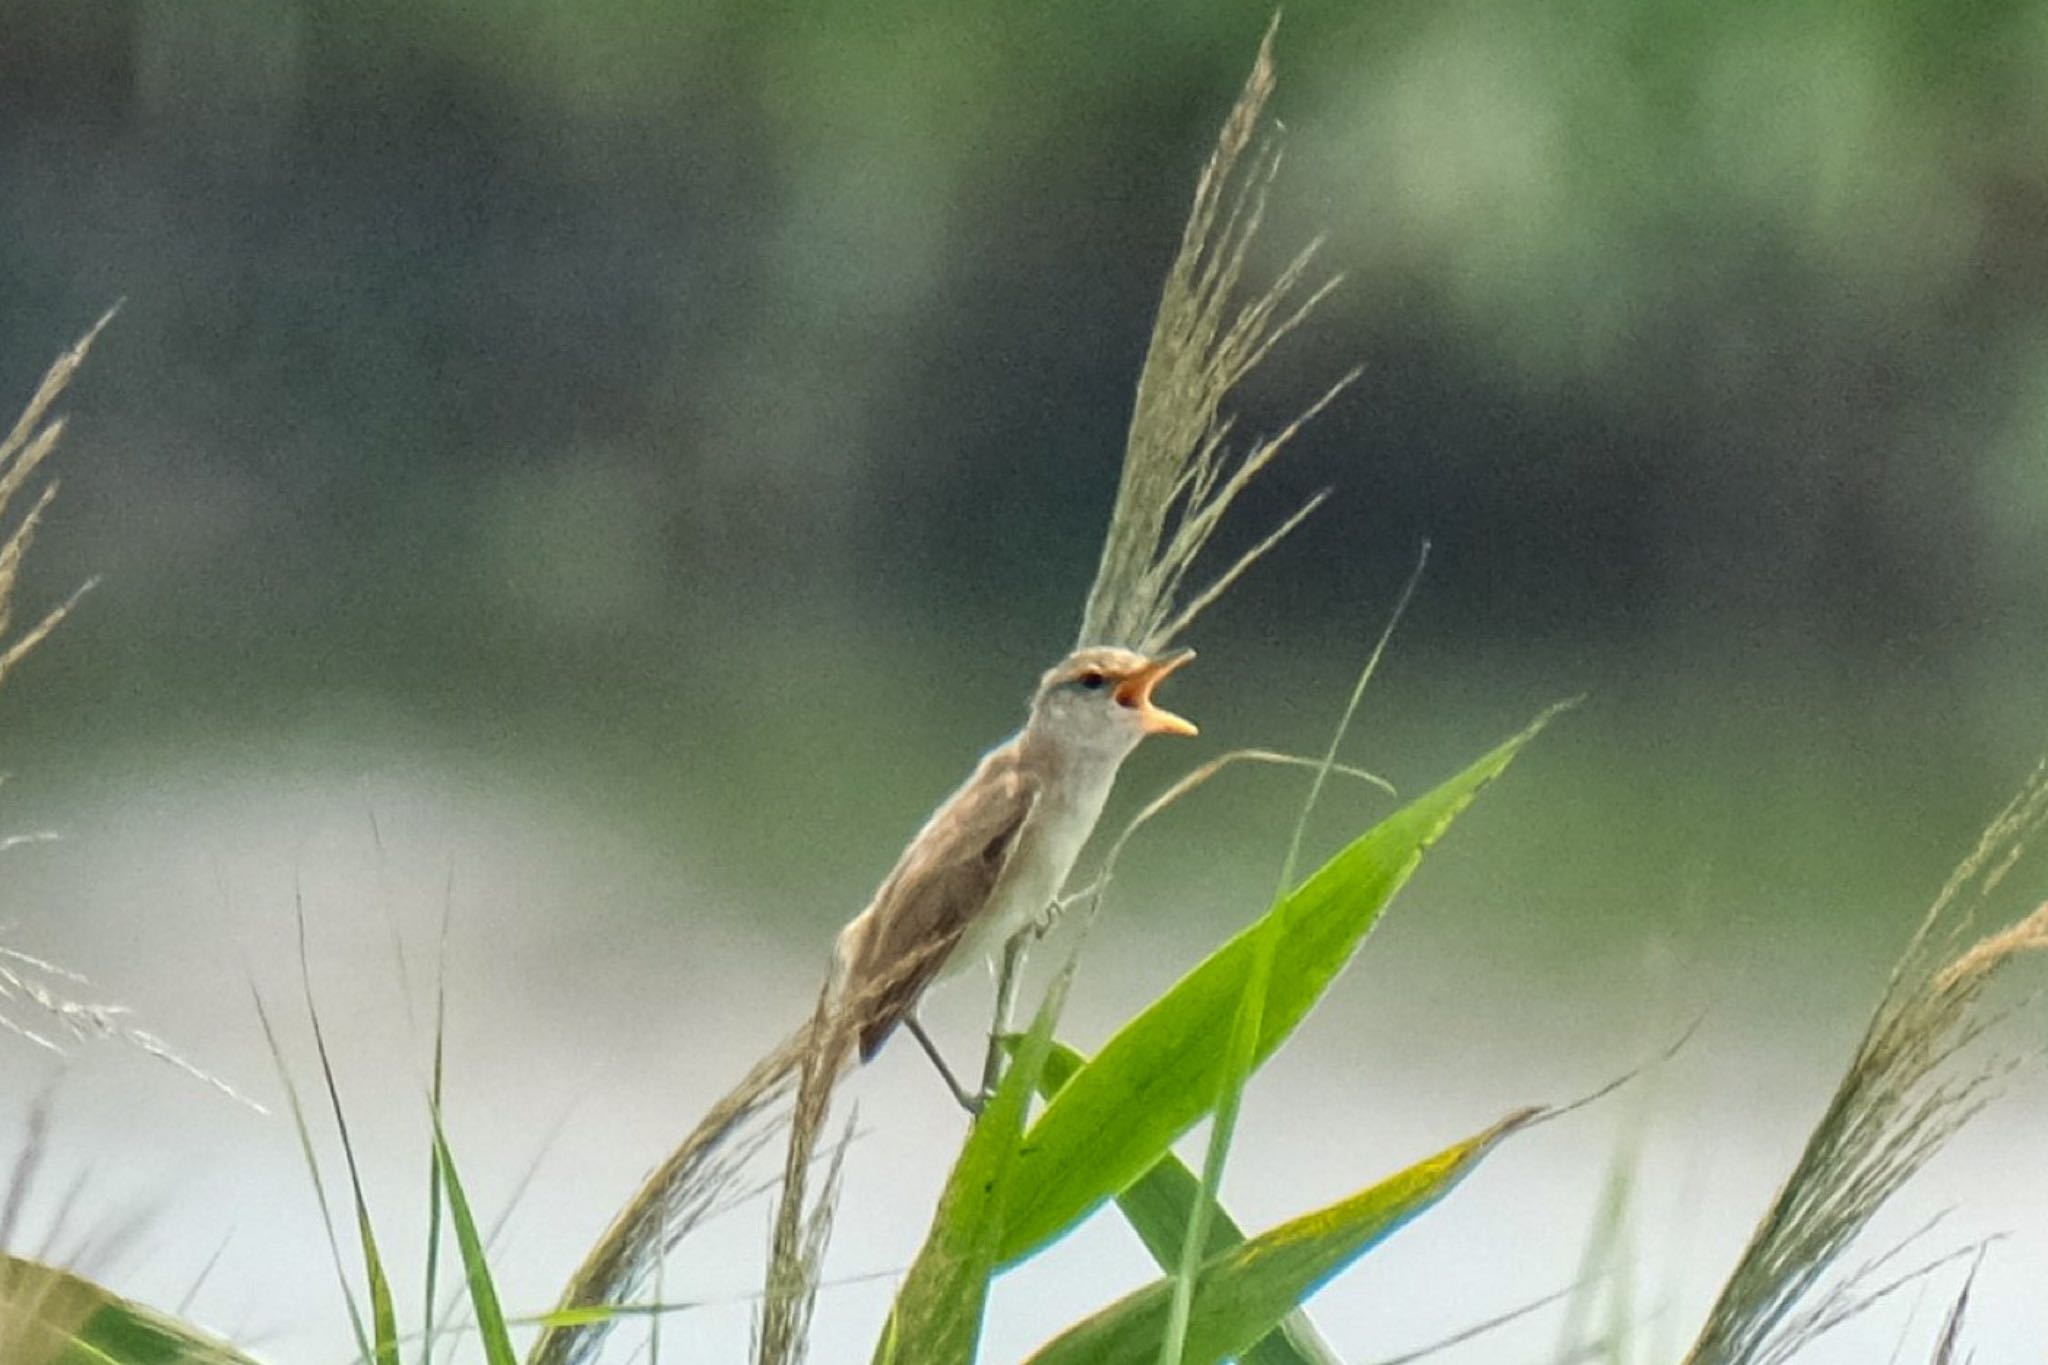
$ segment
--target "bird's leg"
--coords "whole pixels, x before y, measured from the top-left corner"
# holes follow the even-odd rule
[[[982,1098],[984,1102],[993,1095],[1000,1082],[1004,1065],[1004,1040],[1012,1033],[1015,995],[1024,958],[1030,945],[1045,938],[1069,907],[1095,894],[1103,883],[1099,880],[1049,902],[1044,911],[1005,943],[997,974],[996,1002],[982,1076]]]
[[[1004,1067],[1004,1040],[1011,1031],[1015,997],[1028,940],[1036,937],[1033,927],[1028,926],[1005,942],[997,974],[995,1006],[982,1075],[982,1096],[984,1100],[993,1095],[1001,1080]]]
[[[972,1116],[978,1117],[985,1101],[984,1096],[971,1093],[960,1083],[913,1011],[905,1016],[905,1024],[931,1061],[959,1104]]]
[[[1050,902],[1042,913],[1005,943],[998,970],[996,1000],[982,1078],[982,1095],[985,1100],[993,1094],[1001,1079],[1004,1063],[1004,1040],[1013,1030],[1014,1000],[1024,958],[1030,945],[1045,938],[1070,906],[1095,894],[1101,885],[1099,880]]]

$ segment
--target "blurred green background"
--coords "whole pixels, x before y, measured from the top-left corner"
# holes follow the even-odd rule
[[[0,0],[0,394],[12,403],[109,302],[126,301],[72,395],[63,498],[30,566],[31,599],[104,574],[86,608],[0,699],[15,821],[67,834],[20,866],[9,917],[222,1056],[248,1047],[233,955],[266,962],[298,884],[332,878],[316,922],[364,938],[364,889],[432,920],[451,863],[471,896],[476,1010],[529,1011],[574,1059],[591,1001],[652,959],[628,1032],[677,1037],[738,978],[730,1052],[689,1071],[681,1114],[804,1005],[814,964],[927,808],[1011,725],[1035,674],[1067,645],[1091,571],[1155,296],[1199,166],[1268,19],[1263,5],[812,5],[541,0],[462,4]],[[1476,1118],[1591,1087],[1705,1007],[1707,1071],[1668,1090],[1769,1136],[1673,1292],[1693,1305],[1773,1182],[1920,907],[2048,737],[2048,143],[2048,6],[2026,3],[1409,3],[1291,5],[1277,43],[1288,148],[1266,236],[1273,263],[1316,232],[1345,286],[1242,396],[1245,431],[1274,429],[1353,363],[1363,379],[1295,443],[1236,524],[1240,545],[1317,487],[1336,496],[1192,635],[1204,660],[1174,685],[1205,739],[1134,763],[1126,803],[1222,746],[1316,747],[1422,539],[1435,544],[1429,576],[1358,731],[1354,756],[1412,789],[1450,771],[1557,696],[1589,694],[1420,883],[1384,950],[1395,965],[1297,1083],[1323,1093],[1369,1038],[1395,1070],[1443,1047]],[[1138,850],[1087,1017],[1103,1028],[1245,915],[1267,887],[1297,787],[1263,775],[1190,803],[1173,832]],[[678,1123],[667,1108],[565,1214],[571,1248]],[[1428,1081],[1399,1092],[1418,1144],[1448,1140]],[[1455,1327],[1513,1298],[1507,1273],[1440,1312]],[[1325,816],[1325,846],[1384,806],[1346,795]],[[388,959],[331,947],[339,973],[382,981]],[[1537,1219],[1568,1249],[1590,1196]],[[1781,1063],[1802,1080],[1760,1105],[1757,1075]],[[189,955],[190,974],[152,982],[149,954]],[[1391,1350],[1374,1308],[1350,1340]],[[1275,1172],[1273,1217],[1308,1203]],[[1570,1148],[1595,1189],[1603,1143]],[[552,1246],[531,1295],[574,1258]]]

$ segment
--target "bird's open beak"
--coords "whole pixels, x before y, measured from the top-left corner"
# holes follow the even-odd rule
[[[1143,730],[1148,734],[1197,735],[1198,729],[1192,722],[1154,705],[1151,699],[1153,691],[1163,679],[1195,657],[1193,649],[1180,649],[1161,656],[1127,677],[1118,685],[1114,695],[1118,704],[1136,709],[1140,713]]]

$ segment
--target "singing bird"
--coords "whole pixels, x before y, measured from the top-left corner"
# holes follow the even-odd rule
[[[1195,735],[1194,724],[1153,704],[1152,694],[1161,681],[1195,656],[1185,649],[1152,658],[1126,649],[1096,646],[1078,649],[1045,674],[1033,695],[1027,722],[1018,734],[984,756],[968,779],[929,817],[863,911],[841,931],[834,952],[835,992],[851,1013],[862,1063],[870,1060],[900,1023],[912,1030],[962,1104],[973,1110],[978,1102],[957,1082],[917,1020],[917,1003],[934,980],[997,954],[1010,939],[1049,911],[1097,821],[1122,761],[1149,734]]]

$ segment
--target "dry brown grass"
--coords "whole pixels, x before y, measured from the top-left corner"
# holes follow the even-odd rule
[[[190,1063],[160,1038],[134,1025],[126,1006],[80,999],[80,988],[89,985],[84,976],[38,956],[0,944],[0,1029],[36,1046],[62,1053],[67,1044],[107,1038],[123,1042],[175,1067],[245,1105],[261,1110],[220,1078]],[[53,411],[117,309],[108,312],[72,347],[51,364],[15,423],[0,440],[0,525],[58,445],[66,429],[66,419]],[[43,517],[59,492],[58,480],[44,482],[27,509],[0,537],[0,684],[69,614],[97,580],[86,582],[24,629],[17,630],[16,594],[25,561]],[[39,833],[0,837],[0,850],[56,837]]]
[[[1339,283],[1333,276],[1302,292],[1320,242],[1305,246],[1258,297],[1236,301],[1280,159],[1278,134],[1261,126],[1276,80],[1271,52],[1277,16],[1262,41],[1253,70],[1198,181],[1193,205],[1165,285],[1140,378],[1116,497],[1096,576],[1085,605],[1079,644],[1116,644],[1154,653],[1168,645],[1247,568],[1288,534],[1326,496],[1319,493],[1191,598],[1180,602],[1186,575],[1234,500],[1304,426],[1357,377],[1354,369],[1276,434],[1256,440],[1234,461],[1228,444],[1233,425],[1223,406],[1239,384]]]
[[[1896,1247],[1829,1284],[1831,1270],[1877,1212],[1956,1133],[1992,1099],[2012,1059],[1996,1052],[1961,1056],[2000,1015],[1986,1007],[1984,993],[2003,968],[2022,954],[2048,947],[2048,904],[2003,928],[1971,939],[1973,924],[2048,818],[2048,766],[2040,767],[1990,825],[1935,899],[1901,958],[1837,1090],[1787,1180],[1725,1285],[1687,1359],[1688,1365],[1777,1365],[1913,1276],[1911,1271],[1881,1283],[1875,1275],[1896,1257]]]
[[[39,1017],[40,1026],[0,1011],[0,1029],[48,1050],[63,1051],[56,1034],[74,1039],[119,1036],[128,1030],[120,1007],[73,999],[75,987],[86,984],[81,976],[31,954],[0,946],[0,1006],[18,1006]],[[60,441],[67,423],[51,411],[83,363],[94,341],[114,315],[111,311],[49,368],[13,427],[0,440],[0,522]],[[28,509],[0,538],[0,683],[64,618],[92,584],[88,582],[26,630],[14,634],[15,596],[23,563],[42,518],[59,490],[53,479],[43,486]],[[0,842],[0,849],[34,839],[54,836],[17,836]]]
[[[0,522],[61,439],[67,425],[63,416],[52,416],[52,409],[83,364],[92,345],[115,314],[110,309],[85,336],[50,367],[11,430],[0,441]],[[15,625],[15,594],[21,567],[45,511],[57,495],[60,483],[53,479],[43,486],[28,510],[0,540],[0,683],[59,624],[93,583],[84,584],[62,603],[45,613],[33,626],[8,638]]]
[[[845,1021],[859,1017],[894,986],[896,977],[883,977],[849,1000],[822,993],[816,1013],[755,1064],[740,1083],[719,1100],[635,1193],[575,1272],[556,1306],[558,1315],[625,1306],[652,1280],[658,1262],[708,1217],[731,1204],[744,1170],[787,1121],[791,1132],[781,1176],[756,1351],[757,1360],[791,1362],[800,1359],[848,1139],[843,1136],[831,1154],[815,1201],[808,1196],[809,1176],[830,1112],[831,1095],[850,1061],[852,1031]],[[527,1356],[527,1365],[580,1365],[594,1359],[614,1321],[600,1314],[545,1326]],[[913,957],[898,970],[914,974],[920,963]]]

